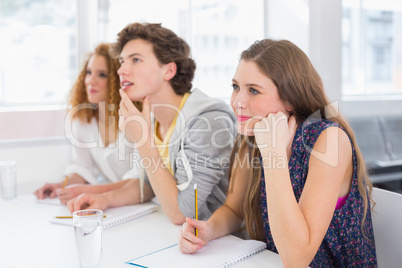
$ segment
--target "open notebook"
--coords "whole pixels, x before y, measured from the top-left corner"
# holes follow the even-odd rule
[[[107,217],[103,219],[103,223],[104,229],[106,229],[138,218],[156,211],[159,207],[157,205],[151,202],[147,202],[149,203],[138,204],[113,208],[109,208],[104,211],[104,215]],[[49,220],[52,223],[73,226],[73,219],[71,218],[65,219],[53,218]],[[68,216],[66,215],[56,215],[59,216]]]
[[[158,250],[126,262],[128,264],[138,267],[154,268],[165,267],[181,267],[202,268],[206,267],[211,268],[216,267],[220,268],[227,267],[262,251],[266,249],[266,244],[263,242],[255,240],[244,240],[232,235],[228,235],[211,241],[203,248],[194,254],[181,254],[178,244],[177,244]]]
[[[63,203],[62,205],[59,198],[46,198],[44,199],[38,199],[36,200],[38,203],[51,205],[55,205],[64,206]]]

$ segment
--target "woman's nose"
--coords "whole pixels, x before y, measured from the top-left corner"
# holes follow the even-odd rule
[[[96,82],[95,75],[91,74],[90,74],[88,78],[87,76],[87,80],[88,84],[92,84],[91,85],[95,83]]]
[[[234,97],[232,102],[232,106],[237,109],[243,109],[247,107],[247,96],[240,90]]]

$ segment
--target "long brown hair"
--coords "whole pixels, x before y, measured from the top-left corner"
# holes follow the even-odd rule
[[[119,93],[120,85],[119,77],[117,71],[120,66],[118,60],[113,57],[110,52],[110,44],[102,43],[95,48],[94,52],[89,54],[70,92],[69,101],[69,105],[71,108],[81,104],[89,104],[88,98],[85,85],[85,79],[89,60],[93,55],[102,56],[106,61],[107,66],[108,90],[105,113],[105,117],[106,121],[105,124],[107,127],[112,126],[114,127],[114,132],[113,139],[116,140],[118,131],[118,120],[119,116],[118,113],[121,97]],[[72,119],[78,119],[82,122],[89,123],[93,117],[99,119],[99,109],[94,105],[87,105],[94,108],[79,109],[72,114]],[[141,109],[143,103],[134,102],[137,108]],[[109,131],[106,131],[106,137],[109,137]],[[106,143],[108,143],[108,139],[106,139]]]
[[[304,52],[291,42],[284,40],[278,40],[264,39],[253,44],[241,54],[241,60],[255,62],[261,72],[271,79],[277,88],[279,97],[283,103],[292,109],[292,115],[294,115],[298,124],[302,123],[311,116],[318,114],[321,118],[330,120],[339,124],[346,132],[349,136],[355,149],[357,161],[357,168],[358,188],[364,202],[364,214],[361,227],[363,226],[366,216],[368,207],[367,186],[371,198],[372,185],[368,177],[363,157],[355,139],[354,133],[347,122],[330,104],[325,94],[322,81],[317,72]],[[245,219],[246,228],[250,236],[254,239],[264,240],[264,233],[260,208],[260,188],[261,166],[254,162],[249,175],[249,182],[244,203],[243,211]],[[239,134],[232,152],[230,171],[234,172],[237,167],[236,160],[241,158],[235,156],[240,152],[246,152],[250,154],[252,159],[259,159],[260,153],[253,137],[247,137]],[[244,147],[251,148],[245,151]]]

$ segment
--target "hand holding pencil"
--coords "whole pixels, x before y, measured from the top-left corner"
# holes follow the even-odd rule
[[[38,199],[44,199],[48,197],[53,199],[57,197],[57,190],[60,189],[61,189],[62,185],[61,183],[46,183],[45,185],[35,191],[34,194]]]
[[[182,253],[193,253],[200,249],[208,243],[208,241],[212,239],[213,235],[213,231],[210,225],[206,221],[202,221],[198,220],[198,188],[196,183],[194,186],[195,215],[195,219],[192,219],[186,216],[186,221],[183,225],[180,231],[179,238],[179,246]]]
[[[183,225],[180,231],[179,236],[179,246],[182,253],[189,254],[193,253],[197,251],[207,244],[213,237],[213,231],[210,225],[206,221],[202,221],[190,218],[191,217],[186,217],[186,221]],[[196,229],[198,233],[198,237],[194,234]]]
[[[38,189],[34,192],[35,196],[39,199],[44,199],[48,197],[52,199],[57,197],[58,196],[57,191],[59,189],[64,189],[69,178],[67,177],[69,176],[65,176],[63,183],[46,183],[45,185]]]
[[[56,183],[47,183],[43,186],[34,192],[35,196],[39,199],[44,199],[48,197],[52,199],[58,197],[63,205],[69,200],[77,196],[85,191],[84,185],[85,186],[87,185],[85,179],[80,176],[76,174],[72,174],[64,177],[63,181]],[[81,186],[77,188],[76,186]],[[70,187],[73,186],[74,184],[74,187]]]
[[[67,202],[75,198],[84,193],[86,193],[90,192],[92,186],[90,184],[86,184],[82,181],[78,181],[78,183],[76,179],[78,177],[73,175],[71,176],[66,176],[61,188],[57,189],[56,192],[57,196],[62,204],[67,204]]]

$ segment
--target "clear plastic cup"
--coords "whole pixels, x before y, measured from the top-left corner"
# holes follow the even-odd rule
[[[88,209],[90,210],[83,210],[77,211],[73,213],[73,219],[75,236],[76,246],[77,250],[81,268],[95,268],[101,267],[102,247],[102,237],[103,227],[102,223],[103,217],[103,210]]]
[[[0,181],[2,192],[2,196],[4,200],[12,199],[16,197],[17,195],[17,162],[15,161],[0,161]]]

